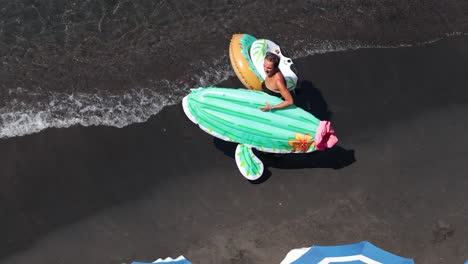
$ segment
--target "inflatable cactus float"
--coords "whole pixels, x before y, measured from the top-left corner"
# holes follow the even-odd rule
[[[276,153],[304,153],[331,148],[338,140],[328,121],[321,121],[306,111],[296,106],[265,112],[261,111],[259,107],[264,106],[266,101],[273,105],[281,103],[281,99],[256,90],[210,87],[206,88],[193,89],[182,101],[183,109],[188,118],[203,130],[212,135],[223,140],[238,143],[235,155],[236,164],[243,176],[250,180],[257,180],[263,173],[263,162],[253,153],[252,148],[265,152]]]

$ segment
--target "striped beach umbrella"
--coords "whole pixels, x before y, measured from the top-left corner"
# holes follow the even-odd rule
[[[179,258],[173,259],[169,257],[165,259],[161,259],[161,258],[153,262],[132,262],[132,264],[148,264],[152,263],[165,264],[191,264],[191,262],[190,262],[182,256],[177,257]]]
[[[280,264],[336,264],[340,263],[347,264],[414,264],[413,259],[404,258],[393,254],[383,250],[366,241],[357,243],[337,246],[315,246],[308,248],[297,249],[290,251],[286,257]]]

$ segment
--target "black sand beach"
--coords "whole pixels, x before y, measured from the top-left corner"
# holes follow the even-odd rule
[[[468,36],[459,36],[420,46],[401,48],[365,49],[316,55],[296,60],[302,79],[296,102],[321,118],[331,119],[340,141],[337,147],[325,152],[302,155],[286,155],[278,159],[265,158],[267,172],[262,182],[250,183],[238,173],[233,156],[234,145],[213,139],[186,118],[179,104],[167,107],[146,122],[121,128],[76,126],[64,129],[48,129],[36,134],[0,140],[0,205],[1,263],[129,263],[134,260],[151,261],[160,257],[184,255],[194,263],[279,263],[290,249],[315,245],[335,245],[366,240],[393,253],[414,258],[417,264],[461,263],[468,258],[468,162],[468,121]],[[226,86],[240,85],[234,77],[220,84]]]

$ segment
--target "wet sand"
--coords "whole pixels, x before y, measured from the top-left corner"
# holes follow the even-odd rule
[[[0,140],[0,199],[0,233],[7,238],[0,241],[1,263],[128,263],[133,260],[150,261],[160,257],[184,255],[194,263],[278,263],[291,248],[348,243],[366,240],[387,250],[406,257],[413,257],[417,263],[461,263],[468,258],[468,207],[466,203],[468,186],[468,143],[464,136],[468,133],[468,66],[468,37],[455,37],[424,46],[392,49],[366,49],[317,55],[296,60],[302,79],[295,102],[322,119],[331,119],[340,141],[337,147],[325,152],[302,155],[286,155],[278,159],[264,158],[267,170],[263,180],[254,184],[246,181],[237,170],[233,156],[235,145],[217,140],[200,130],[185,117],[180,105],[169,106],[145,123],[131,125],[122,129],[107,127],[75,127],[64,129],[48,129],[40,133],[27,136]],[[231,78],[220,85],[238,86],[238,80]]]

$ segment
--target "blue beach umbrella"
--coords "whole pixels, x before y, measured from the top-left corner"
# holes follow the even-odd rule
[[[163,264],[193,264],[190,262],[182,256],[177,257],[179,258],[174,259],[170,258],[171,257],[164,259],[159,259],[153,262],[132,262],[132,264],[148,264],[152,263]]]
[[[336,246],[314,246],[307,250],[297,251],[297,252],[303,255],[297,256],[292,256],[289,254],[281,264],[336,264],[340,263],[347,264],[414,264],[414,260],[401,257],[385,251],[364,240],[363,242],[352,244]]]

